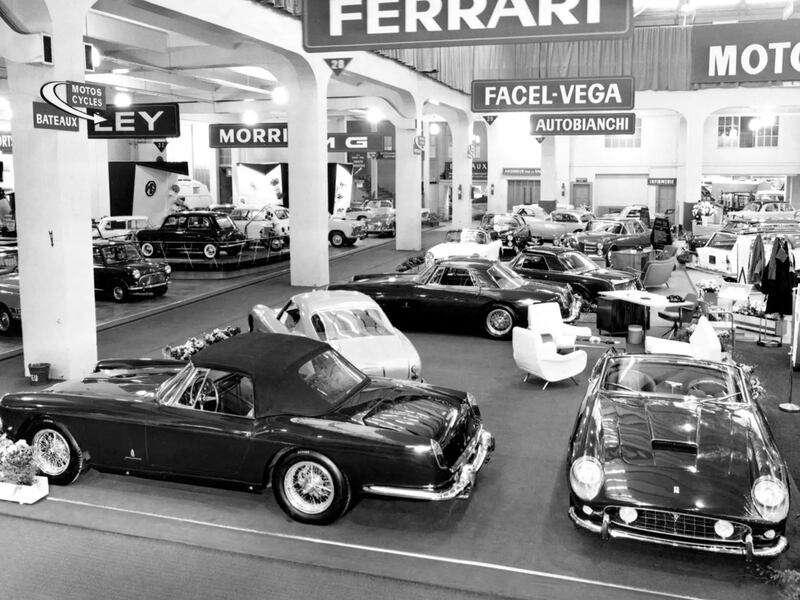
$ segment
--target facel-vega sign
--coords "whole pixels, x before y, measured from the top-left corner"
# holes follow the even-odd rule
[[[471,97],[473,112],[543,111],[632,109],[634,105],[634,81],[632,77],[598,77],[588,78],[522,80],[473,80]]]
[[[722,24],[695,26],[692,32],[692,83],[744,82],[749,81],[785,81],[800,80],[800,25],[795,21],[763,21],[739,24]]]
[[[336,50],[360,50],[384,48],[513,43],[528,41],[560,41],[574,39],[622,37],[632,34],[632,0],[328,0],[305,1],[303,13],[303,42],[306,50],[312,52]]]

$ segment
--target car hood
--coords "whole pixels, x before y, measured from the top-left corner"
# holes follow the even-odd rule
[[[613,283],[614,282],[631,280],[636,278],[632,274],[628,272],[610,269],[599,269],[584,273],[575,273],[575,275],[582,277],[597,279]]]
[[[614,238],[619,237],[623,234],[614,234],[606,232],[600,231],[594,232],[590,231],[588,232],[584,231],[579,233],[574,234],[576,239],[580,241],[600,242]]]
[[[55,384],[42,391],[44,393],[76,397],[76,396],[97,399],[130,401],[147,399],[152,400],[152,393],[164,382],[180,370],[183,366],[164,366],[135,369],[118,369],[108,372],[93,373],[82,379],[70,380]]]
[[[352,283],[359,284],[384,284],[407,285],[413,284],[416,274],[382,273],[376,274],[358,274],[353,277]],[[335,285],[330,285],[328,289],[336,289]]]
[[[142,274],[146,274],[164,271],[165,264],[160,264],[148,261],[133,261],[129,262],[107,265],[106,268],[122,271],[127,270],[138,269]]]
[[[763,455],[763,447],[750,424],[753,418],[749,408],[734,409],[727,405],[707,402],[602,396],[600,400],[602,419],[602,442],[606,477],[604,492],[609,501],[679,510],[700,509],[706,513],[734,516],[758,516],[752,502],[750,492],[753,483],[760,473],[754,455]]]
[[[415,364],[418,370],[421,363],[417,352],[414,347],[409,341],[398,336],[390,335],[385,335],[333,340],[327,342],[331,346],[342,354],[362,371],[370,376],[387,377],[402,379],[408,379],[410,365]]]

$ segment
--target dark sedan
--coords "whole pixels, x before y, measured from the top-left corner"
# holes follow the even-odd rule
[[[490,338],[508,339],[514,326],[527,326],[528,306],[541,302],[558,302],[563,318],[568,322],[574,321],[580,315],[580,303],[568,287],[527,281],[502,263],[484,259],[444,259],[429,263],[419,274],[400,274],[394,273],[357,275],[349,282],[329,285],[329,290],[342,289],[360,291],[374,298],[393,320],[412,322],[427,320],[435,322],[454,322],[460,324],[479,324]]]
[[[160,228],[139,230],[136,235],[143,255],[148,258],[157,254],[184,256],[190,253],[201,253],[208,259],[214,259],[221,250],[230,255],[236,255],[241,251],[246,241],[246,236],[238,230],[228,215],[210,211],[187,211],[167,215]]]
[[[776,556],[788,547],[784,535],[790,500],[787,469],[742,369],[734,365],[669,355],[617,355],[611,350],[595,365],[570,438],[567,465],[570,490],[569,515],[576,525],[605,538],[622,538],[676,547],[756,557]]]
[[[478,407],[469,393],[417,383],[366,376],[327,344],[299,336],[250,332],[217,343],[196,354],[189,363],[167,360],[108,360],[99,362],[94,375],[56,384],[42,391],[7,394],[0,401],[3,431],[13,440],[26,439],[33,447],[38,468],[53,484],[70,484],[85,467],[151,476],[182,477],[260,489],[271,486],[277,502],[292,519],[311,524],[328,524],[345,513],[353,497],[359,492],[421,500],[447,500],[468,494],[495,444],[492,435],[484,429]]]
[[[576,295],[580,296],[585,303],[593,304],[597,302],[598,293],[602,291],[634,289],[641,289],[641,285],[637,277],[628,272],[600,268],[596,263],[580,252],[561,246],[547,245],[525,249],[509,263],[509,267],[527,279],[570,285]]]
[[[115,302],[124,302],[133,294],[151,293],[157,297],[167,292],[171,268],[168,264],[144,259],[135,244],[122,242],[102,241],[95,241],[93,246],[94,280],[95,293],[108,293]]]
[[[512,253],[515,254],[525,247],[531,242],[531,233],[529,228],[523,218],[518,215],[512,214],[498,214],[488,213],[483,216],[480,224],[480,228],[490,233],[493,239],[499,239],[501,242],[500,255]]]
[[[602,257],[607,260],[609,251],[650,246],[650,231],[637,219],[596,219],[589,222],[584,232],[567,235],[561,238],[561,243],[566,246],[580,251],[592,257]]]

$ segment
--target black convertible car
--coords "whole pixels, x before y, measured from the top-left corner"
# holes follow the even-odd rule
[[[790,501],[787,469],[741,368],[732,365],[670,355],[617,355],[610,350],[595,366],[569,442],[567,467],[570,490],[569,514],[576,525],[607,538],[631,539],[670,546],[757,557],[776,556],[788,547],[784,534]]]
[[[371,296],[389,315],[392,320],[411,322],[428,319],[438,322],[479,324],[488,336],[503,339],[509,337],[514,326],[527,326],[528,306],[541,302],[556,302],[560,305],[562,316],[566,322],[575,321],[580,314],[580,301],[574,297],[569,287],[527,281],[502,263],[486,259],[456,259],[433,260],[417,274],[388,273],[356,275],[350,282],[331,284],[329,290],[356,290]]]
[[[94,284],[96,293],[108,293],[115,302],[124,302],[133,294],[151,293],[157,297],[167,292],[171,268],[168,264],[144,259],[135,244],[102,240],[93,242]]]
[[[170,360],[107,360],[99,362],[94,373],[82,379],[58,383],[42,391],[7,394],[0,401],[1,428],[10,438],[30,441],[39,470],[55,484],[71,484],[87,464],[98,469],[138,474],[185,477],[262,488],[271,485],[277,502],[291,518],[305,523],[326,524],[340,518],[357,492],[422,500],[447,500],[468,494],[495,444],[492,435],[483,428],[480,413],[471,394],[419,383],[367,377],[327,344],[294,335],[247,333],[217,343],[196,354],[189,363]]]
[[[210,211],[185,211],[168,215],[159,228],[139,230],[136,234],[143,255],[148,258],[157,255],[185,256],[190,253],[200,253],[208,259],[214,259],[221,250],[230,255],[237,255],[243,248],[247,239],[244,233],[238,230],[230,217],[224,214]]]
[[[570,285],[576,295],[580,296],[585,303],[593,304],[597,302],[598,293],[602,291],[637,289],[641,289],[641,284],[637,277],[628,272],[601,268],[584,254],[575,250],[561,246],[544,245],[544,246],[526,248],[509,263],[509,267],[527,279]]]

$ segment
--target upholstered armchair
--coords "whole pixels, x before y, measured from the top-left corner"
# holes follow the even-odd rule
[[[528,328],[532,331],[539,333],[545,341],[551,341],[555,343],[558,350],[573,350],[577,336],[592,336],[591,328],[565,324],[562,319],[559,304],[549,302],[533,304],[528,307]]]
[[[645,337],[645,352],[650,353],[657,353],[683,355],[703,360],[722,361],[722,349],[717,332],[705,316],[701,316],[698,320],[694,330],[689,339],[689,343],[649,336]]]
[[[577,385],[577,381],[573,378],[585,369],[587,362],[587,355],[585,351],[579,350],[566,354],[559,354],[553,341],[544,342],[540,333],[516,326],[512,332],[512,347],[514,360],[518,367],[526,373],[523,381],[527,381],[529,375],[533,375],[545,381],[544,390],[552,382],[570,379]]]
[[[641,278],[642,284],[645,289],[648,289],[665,285],[669,288],[668,281],[677,263],[676,257],[649,261]]]

